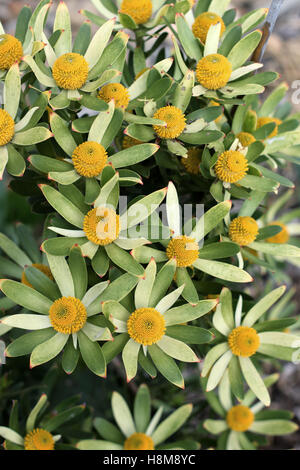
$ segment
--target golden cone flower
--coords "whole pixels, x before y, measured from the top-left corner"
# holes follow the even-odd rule
[[[151,345],[157,342],[164,336],[166,328],[165,325],[165,321],[163,315],[153,308],[139,308],[132,313],[129,318],[127,322],[127,328],[129,336],[135,341],[145,346]]]
[[[210,54],[200,59],[197,65],[196,72],[196,76],[199,83],[204,87],[210,90],[217,90],[225,86],[228,82],[230,78],[232,71],[232,66],[228,59],[224,56],[220,54]]]
[[[10,142],[14,135],[14,130],[15,124],[13,119],[8,112],[3,109],[0,109],[0,146],[3,146]]]
[[[55,81],[58,87],[69,90],[73,90],[80,89],[85,83],[88,77],[89,67],[88,69],[88,64],[85,59],[81,54],[75,53],[66,53],[59,57],[54,63],[52,70],[52,74]]]
[[[119,217],[114,210],[109,208],[103,207],[98,207],[100,208],[95,208],[88,212],[84,219],[83,229],[88,239],[94,243],[102,246],[110,244],[119,237],[120,227]]]
[[[54,450],[54,446],[55,444],[53,437],[51,433],[45,430],[40,428],[36,428],[30,432],[25,436],[24,442],[24,446],[25,450]]]
[[[246,246],[253,242],[256,238],[258,234],[259,230],[257,222],[252,217],[246,216],[241,216],[236,218],[230,223],[229,230],[229,236],[232,241],[242,246]]]
[[[243,326],[239,326],[231,331],[228,337],[228,343],[232,353],[237,356],[246,357],[250,357],[255,354],[260,344],[260,340],[258,335],[255,329],[249,327]]]
[[[185,127],[186,123],[185,116],[182,111],[178,108],[174,106],[170,106],[163,107],[157,110],[154,115],[153,118],[161,120],[166,122],[167,126],[153,126],[154,130],[159,137],[165,139],[173,139],[179,136],[183,131]]]
[[[123,0],[121,4],[120,13],[126,14],[132,17],[136,24],[141,24],[145,23],[150,19],[152,12],[152,4],[151,0]]]
[[[87,141],[77,146],[73,153],[72,158],[75,170],[77,171],[77,173],[85,177],[89,178],[97,176],[101,174],[106,164],[107,160],[107,153],[104,147],[100,144],[96,142],[91,141]]]
[[[8,70],[15,62],[20,62],[23,55],[23,48],[21,43],[18,39],[11,35],[7,34],[0,34],[0,69]]]
[[[138,432],[133,434],[126,439],[124,443],[124,450],[154,450],[154,445],[153,441],[151,437],[143,433]]]
[[[185,168],[188,173],[196,175],[200,174],[200,168],[199,166],[201,162],[202,152],[202,150],[196,147],[193,147],[188,149],[187,156],[186,158],[182,158],[181,161],[182,164]]]
[[[228,412],[226,418],[227,423],[230,429],[237,432],[244,432],[248,430],[251,426],[254,420],[254,415],[252,411],[247,407],[242,405],[238,405],[231,408]]]
[[[205,12],[196,17],[194,22],[192,28],[193,33],[195,37],[199,38],[202,43],[205,44],[208,32],[210,27],[219,23],[221,24],[221,35],[223,34],[226,28],[223,20],[220,16],[215,13],[211,12]]]
[[[243,147],[247,147],[249,146],[256,141],[255,137],[251,134],[247,132],[240,132],[236,137],[238,138]]]
[[[129,95],[128,91],[122,84],[116,83],[112,83],[110,84],[105,85],[99,90],[98,94],[98,98],[108,103],[113,99],[115,103],[115,107],[118,108],[122,108],[126,109],[129,103]]]
[[[248,168],[248,162],[245,156],[241,152],[237,151],[230,150],[224,152],[219,156],[214,169],[217,177],[222,181],[228,183],[233,183],[237,182],[241,179],[247,174]]]
[[[169,259],[175,258],[178,267],[187,267],[191,266],[198,258],[199,253],[199,249],[198,245],[194,239],[186,236],[179,236],[170,240],[166,250],[166,253]]]
[[[87,317],[87,313],[85,307],[82,302],[78,299],[74,297],[62,297],[54,302],[50,308],[49,313],[51,323],[54,329],[59,332],[65,334],[72,334],[77,332],[82,329],[86,322]]]

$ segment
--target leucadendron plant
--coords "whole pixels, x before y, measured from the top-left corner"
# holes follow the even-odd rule
[[[208,448],[246,450],[266,445],[266,436],[290,434],[297,429],[289,412],[262,408],[271,405],[270,385],[274,385],[285,363],[299,362],[300,337],[291,276],[285,268],[287,262],[300,267],[299,220],[293,171],[285,172],[287,166],[299,165],[300,147],[299,114],[293,112],[285,82],[273,84],[280,76],[274,71],[265,71],[262,54],[262,27],[269,11],[263,6],[240,17],[228,0],[91,0],[94,10],[79,10],[87,18],[75,33],[66,1],[55,8],[50,0],[41,0],[33,12],[27,5],[20,11],[14,35],[7,34],[0,23],[0,75],[1,87],[0,130],[0,207],[7,207],[8,218],[1,217],[0,250],[0,364],[3,369],[0,385],[0,433],[6,450],[164,450]],[[94,406],[94,420],[68,391],[70,387],[81,391],[89,409]],[[13,210],[23,196],[32,212],[31,228],[26,225],[23,207]],[[60,397],[58,405],[45,414],[46,397],[43,392]],[[9,418],[5,403],[17,395],[20,402],[20,421],[15,402]],[[90,390],[102,399],[93,399]],[[118,426],[111,424],[112,414]]]

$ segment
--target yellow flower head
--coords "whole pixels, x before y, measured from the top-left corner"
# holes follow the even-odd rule
[[[236,137],[238,138],[243,147],[247,147],[249,146],[256,141],[255,137],[251,134],[247,132],[240,132]]]
[[[51,433],[45,430],[40,428],[36,428],[27,434],[24,440],[24,446],[25,450],[54,450],[54,447],[55,443],[53,437]]]
[[[77,173],[85,177],[89,178],[97,176],[101,174],[106,164],[107,160],[107,153],[104,147],[100,144],[96,142],[91,141],[87,141],[77,146],[72,155],[72,159],[75,169]]]
[[[114,99],[116,109],[117,108],[122,108],[126,109],[129,103],[129,95],[128,91],[122,84],[116,83],[112,83],[110,84],[105,85],[99,90],[98,94],[98,98],[108,103],[113,99]]]
[[[233,183],[237,182],[245,176],[248,170],[248,161],[242,153],[238,151],[228,150],[230,151],[226,151],[219,156],[214,168],[217,177],[222,181],[228,183]]]
[[[95,208],[88,212],[84,219],[83,229],[88,239],[95,244],[104,246],[110,244],[118,238],[120,230],[120,224],[119,217],[114,210],[109,208],[103,207]]]
[[[278,133],[278,126],[283,123],[282,122],[281,120],[277,118],[267,117],[260,117],[258,120],[257,125],[257,129],[258,129],[267,124],[271,123],[275,123],[276,125],[274,129],[267,137],[267,138],[271,138],[276,136]]]
[[[58,87],[69,90],[73,90],[80,89],[85,83],[88,77],[89,67],[88,69],[88,64],[85,59],[81,54],[75,53],[66,53],[59,57],[54,63],[52,70],[52,74],[55,81]]]
[[[186,236],[179,236],[170,240],[166,250],[166,253],[169,259],[175,258],[178,267],[188,267],[192,265],[198,258],[199,252],[199,247],[195,240]]]
[[[228,343],[232,353],[237,356],[245,357],[249,357],[255,354],[260,344],[260,340],[258,335],[255,329],[249,327],[243,326],[239,326],[231,331],[228,337]]]
[[[44,274],[51,280],[54,280],[53,276],[49,267],[45,265],[37,263],[35,263],[31,266],[37,269]],[[33,287],[26,277],[25,271],[23,271],[21,279],[21,282],[29,287],[33,288]]]
[[[147,22],[150,18],[152,14],[152,4],[151,0],[123,0],[121,4],[120,12],[128,15],[132,17],[136,24],[142,24]]]
[[[151,437],[143,433],[138,432],[133,434],[125,440],[124,445],[124,450],[154,450],[154,445],[153,441]]]
[[[196,76],[199,83],[204,87],[210,90],[217,90],[225,86],[228,82],[230,78],[232,71],[232,66],[228,59],[224,56],[220,54],[210,54],[200,59],[197,65],[196,72]]]
[[[153,118],[161,120],[166,122],[166,126],[153,126],[154,130],[159,137],[165,139],[173,139],[179,136],[183,131],[185,127],[186,123],[185,116],[181,110],[177,107],[168,105],[157,110],[154,115]]]
[[[288,242],[290,237],[287,227],[282,223],[277,221],[275,221],[271,223],[270,222],[269,226],[279,226],[282,228],[281,232],[280,232],[272,237],[270,237],[267,239],[266,240],[267,242],[272,243],[283,244]]]
[[[125,149],[131,148],[131,147],[142,144],[143,142],[128,135],[125,135],[122,142],[122,148]]]
[[[186,158],[182,158],[181,161],[182,164],[185,168],[188,173],[196,175],[200,174],[200,168],[199,166],[201,162],[202,152],[202,150],[196,147],[192,147],[188,149],[187,156]]]
[[[14,135],[14,128],[15,124],[13,119],[8,112],[3,109],[0,109],[0,146],[3,146],[10,142]]]
[[[246,246],[253,242],[256,238],[258,234],[259,230],[257,222],[251,217],[247,216],[241,216],[236,218],[230,223],[229,230],[229,236],[232,241],[242,246]]]
[[[23,55],[23,50],[21,42],[15,37],[8,34],[0,34],[0,69],[8,70],[15,62],[20,62]]]
[[[77,332],[82,329],[86,322],[87,317],[87,313],[85,307],[82,302],[78,299],[74,297],[61,297],[54,302],[50,308],[49,313],[51,323],[54,329],[59,332],[65,334],[71,334]]]
[[[226,418],[227,423],[230,429],[237,432],[244,432],[248,430],[251,426],[254,420],[254,415],[252,411],[247,407],[242,405],[238,405],[231,408],[228,412]]]
[[[223,34],[226,28],[224,23],[221,17],[215,13],[211,12],[205,12],[197,16],[193,24],[192,29],[193,33],[195,37],[199,38],[202,43],[205,44],[208,31],[211,26],[220,23],[221,25],[221,35]]]
[[[135,341],[145,346],[151,345],[158,342],[164,335],[166,329],[165,325],[165,321],[163,315],[153,308],[139,308],[132,313],[129,318],[127,322],[127,328],[129,336]]]

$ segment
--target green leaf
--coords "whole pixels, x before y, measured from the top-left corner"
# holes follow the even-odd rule
[[[231,257],[239,253],[240,249],[239,245],[229,242],[220,242],[216,243],[212,243],[207,245],[200,249],[199,254],[199,259],[219,259]]]
[[[54,138],[63,150],[71,157],[77,145],[68,127],[68,123],[57,114],[53,112],[50,115],[50,123],[51,129],[54,135]]]
[[[131,274],[138,276],[143,276],[144,272],[143,268],[133,257],[133,256],[128,253],[124,250],[118,247],[114,242],[109,245],[105,245],[105,249],[108,256],[112,261],[115,264],[120,267],[125,271]]]
[[[255,421],[251,426],[251,431],[259,434],[276,436],[277,435],[285,435],[293,433],[298,430],[298,424],[294,423],[287,420],[272,419],[270,420]]]
[[[70,337],[64,349],[64,350],[62,358],[62,367],[64,371],[68,374],[72,374],[76,368],[79,358],[79,350],[74,348],[73,341]]]
[[[233,282],[245,283],[252,282],[253,278],[245,271],[233,265],[217,261],[206,260],[198,259],[193,264],[195,268],[200,270],[212,276],[220,279],[227,280]]]
[[[32,368],[45,363],[51,360],[57,356],[61,352],[65,345],[67,341],[69,336],[61,333],[57,333],[49,339],[35,347],[32,352],[30,358],[30,367]]]
[[[202,131],[190,134],[186,133],[182,133],[179,137],[180,140],[186,143],[188,143],[194,145],[203,145],[211,143],[216,141],[223,137],[223,133],[219,131],[211,130],[204,130]]]
[[[259,400],[263,402],[265,406],[270,406],[270,398],[269,393],[263,381],[252,362],[250,358],[246,357],[239,357],[239,360],[243,375],[249,387],[258,398]]]
[[[114,418],[123,434],[127,437],[131,436],[132,434],[136,432],[135,426],[132,415],[128,406],[126,402],[122,396],[118,392],[113,392],[111,405]]]
[[[102,437],[107,441],[115,442],[123,445],[124,439],[124,437],[117,427],[108,421],[102,418],[95,418],[93,423],[95,428],[101,437]]]
[[[16,244],[5,235],[2,233],[0,233],[0,248],[14,261],[20,266],[21,266],[23,269],[25,265],[31,265],[32,263],[30,259]]]
[[[51,418],[46,422],[44,426],[46,430],[52,433],[54,431],[61,426],[65,425],[65,424],[82,414],[86,406],[82,405],[78,405],[61,412],[57,414]]]
[[[141,144],[119,152],[108,158],[108,162],[112,164],[114,168],[122,168],[137,164],[145,160],[155,154],[159,148],[159,146],[155,144],[151,144],[145,143],[146,144]]]
[[[167,291],[174,277],[176,269],[176,260],[173,259],[166,262],[157,274],[152,290],[151,295],[149,302],[149,307],[155,307]]]
[[[157,345],[153,344],[153,345],[149,346],[148,349],[150,355],[156,367],[160,372],[168,381],[181,388],[184,388],[184,381],[181,373],[179,369],[174,360],[162,351]]]
[[[5,280],[0,281],[0,288],[5,295],[12,300],[18,304],[28,309],[28,310],[48,315],[52,302],[46,297],[35,290],[19,282],[3,279]]]
[[[42,394],[42,395],[28,416],[26,423],[26,431],[27,433],[33,430],[35,426],[36,421],[39,414],[45,406],[47,402],[47,396],[46,394]]]
[[[57,56],[61,56],[62,54],[72,52],[72,38],[71,25],[71,21],[69,13],[67,6],[64,2],[60,2],[58,6],[56,12],[54,23],[53,32],[57,30],[61,30],[62,32],[54,47],[56,52]]]
[[[237,182],[243,187],[262,192],[274,192],[278,189],[279,185],[280,184],[270,179],[266,178],[262,176],[247,175]]]
[[[9,357],[17,357],[26,355],[31,353],[35,347],[42,343],[43,343],[52,337],[57,333],[55,331],[52,327],[47,329],[39,330],[28,333],[19,337],[10,344],[8,346],[6,350],[6,355]]]
[[[21,80],[20,76],[19,67],[17,63],[12,65],[7,73],[5,81],[3,93],[4,107],[5,111],[7,111],[12,118],[15,119],[19,106],[20,95],[21,89]]]
[[[86,242],[86,238],[75,238],[61,237],[57,237],[55,238],[51,238],[45,241],[42,245],[42,249],[47,253],[56,256],[65,256],[69,255],[70,249],[76,244],[82,245]]]
[[[184,77],[180,83],[176,87],[172,101],[173,105],[185,112],[185,111],[189,104],[192,96],[192,91],[194,84],[195,79],[194,72],[188,69]]]
[[[82,299],[87,289],[88,279],[86,263],[82,254],[81,247],[75,246],[70,250],[69,261],[69,266],[74,285],[74,289],[75,297],[79,299]]]
[[[201,49],[199,43],[192,32],[190,27],[185,19],[184,15],[176,15],[175,21],[177,29],[178,36],[180,40],[182,46],[187,56],[197,61],[201,60],[202,54]]]
[[[44,141],[52,137],[52,134],[46,127],[40,126],[23,131],[24,132],[17,132],[14,136],[12,142],[17,145],[24,146],[26,146],[36,144]]]
[[[113,341],[107,342],[105,342],[102,348],[102,351],[106,360],[107,364],[122,351],[129,338],[129,336],[127,333],[123,333],[116,336]]]
[[[293,258],[299,258],[300,254],[300,249],[296,246],[291,245],[287,244],[267,243],[259,242],[254,242],[247,246],[248,247],[260,252],[271,255],[286,258],[284,257]]]
[[[239,41],[232,49],[229,54],[227,58],[231,62],[233,70],[235,70],[240,67],[243,66],[246,61],[256,48],[261,40],[262,34],[260,31],[254,31],[249,34]]]
[[[73,169],[74,169],[73,165],[65,161],[59,160],[49,157],[41,155],[34,155],[36,154],[29,156],[29,160],[32,165],[38,170],[44,173],[48,173],[52,171],[57,172],[62,171],[60,172],[69,171]]]
[[[83,359],[88,368],[95,374],[101,377],[106,377],[106,363],[105,358],[101,349],[101,348],[97,342],[92,342],[82,331],[78,331],[78,336],[80,351]]]
[[[59,192],[52,187],[44,184],[39,186],[45,197],[49,203],[57,212],[69,222],[82,230],[83,224],[84,216],[80,210],[68,199]]]
[[[155,445],[156,446],[166,440],[180,428],[186,422],[190,415],[192,411],[193,406],[191,404],[187,404],[180,407],[167,418],[163,421],[160,424],[156,429],[151,436]]]
[[[212,340],[213,336],[211,332],[203,328],[196,327],[194,326],[176,325],[174,326],[168,326],[166,330],[166,334],[170,337],[178,340],[187,344],[203,344],[208,343]]]
[[[265,296],[250,309],[247,314],[244,318],[242,325],[250,327],[255,324],[260,317],[283,295],[286,290],[286,286],[281,286],[271,292]]]
[[[99,60],[109,41],[115,22],[115,18],[113,18],[104,23],[98,30],[92,39],[87,50],[85,54],[85,59],[88,63],[91,70],[96,65]]]
[[[11,442],[19,445],[22,446],[24,445],[24,439],[16,432],[8,427],[0,426],[0,433],[1,437]]]
[[[217,305],[217,300],[202,300],[194,304],[185,304],[178,307],[175,307],[167,311],[164,315],[166,326],[169,326],[187,322],[197,319],[209,312]]]
[[[242,400],[244,397],[244,381],[239,361],[237,356],[233,356],[230,362],[228,369],[230,385],[232,392],[236,397],[238,400]]]
[[[145,432],[149,423],[151,416],[151,398],[150,394],[149,389],[144,383],[139,388],[135,397],[134,404],[134,419],[136,426],[137,432]]]

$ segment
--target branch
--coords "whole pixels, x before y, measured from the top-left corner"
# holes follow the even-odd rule
[[[261,62],[263,58],[267,45],[269,39],[273,31],[278,17],[283,4],[284,0],[272,0],[272,2],[264,25],[262,29],[262,37],[260,42],[258,46],[253,55],[252,60],[256,62]]]

